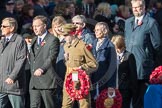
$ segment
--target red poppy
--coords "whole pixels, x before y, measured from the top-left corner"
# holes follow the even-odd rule
[[[140,26],[144,23],[142,21],[138,21],[138,26]]]
[[[45,43],[45,39],[42,43],[41,41],[41,46],[44,46],[46,42]]]

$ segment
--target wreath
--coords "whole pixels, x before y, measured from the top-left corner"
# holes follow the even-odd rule
[[[159,66],[155,68],[152,72],[150,76],[150,83],[153,84],[162,84],[162,66]]]
[[[96,108],[121,108],[122,104],[122,97],[118,89],[115,89],[115,96],[113,97],[109,97],[108,94],[108,89],[104,89],[103,92],[102,90],[99,96],[96,101]]]
[[[74,85],[75,85],[74,83],[76,82],[72,81],[72,72],[70,72],[70,74],[66,77],[65,86],[67,92],[72,100],[79,100],[85,98],[89,93],[90,87],[90,83],[89,79],[90,81],[88,74],[87,76],[86,72],[80,69],[76,69],[78,70],[73,70],[78,72],[78,78],[80,82],[80,87],[79,89],[75,89]]]

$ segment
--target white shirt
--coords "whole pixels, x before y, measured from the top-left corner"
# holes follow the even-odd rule
[[[43,41],[43,40],[47,34],[47,30],[42,36],[38,36],[38,38],[41,38],[41,41]],[[37,38],[37,40],[39,44],[39,39],[38,40]]]
[[[11,34],[5,37],[6,38],[8,39],[9,42],[10,40],[13,35],[14,34]]]
[[[135,17],[135,25],[137,22],[138,19],[138,22],[142,22],[142,20],[144,16],[145,15],[143,15],[139,17]]]
[[[121,53],[117,53],[117,57],[119,58],[116,59],[120,60],[123,56],[125,50],[124,49]]]

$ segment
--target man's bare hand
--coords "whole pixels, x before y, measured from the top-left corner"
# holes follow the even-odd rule
[[[8,84],[13,84],[15,82],[10,78],[8,78],[4,81]]]
[[[43,74],[43,70],[39,68],[34,72],[34,76],[41,76]]]

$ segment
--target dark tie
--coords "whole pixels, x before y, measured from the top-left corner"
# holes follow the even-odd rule
[[[9,42],[9,38],[5,38],[4,41],[4,45],[5,47],[8,43]]]
[[[43,38],[38,38],[38,45],[41,45],[42,39]]]
[[[6,42],[9,42],[9,38],[6,38]]]
[[[139,22],[138,18],[135,22],[135,29],[138,25],[138,20]]]

